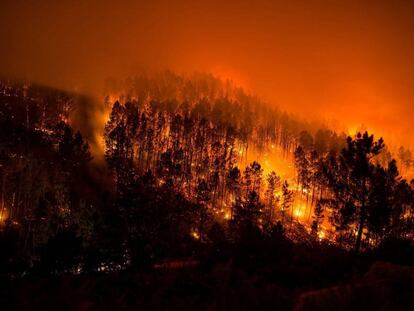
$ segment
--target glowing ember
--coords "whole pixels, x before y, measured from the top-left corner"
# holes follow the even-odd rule
[[[324,231],[320,231],[319,230],[318,235],[319,240],[323,240],[325,237],[325,232]]]
[[[195,240],[199,240],[200,238],[200,236],[198,232],[197,231],[193,231],[192,230],[191,235]]]
[[[300,218],[303,214],[302,210],[299,208],[295,210],[294,215],[298,218]]]

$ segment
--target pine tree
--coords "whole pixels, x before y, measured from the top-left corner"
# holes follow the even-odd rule
[[[285,180],[282,186],[282,201],[281,205],[282,221],[281,221],[283,226],[284,225],[285,219],[285,213],[291,208],[293,201],[293,191],[289,190],[289,185],[287,181]]]
[[[276,194],[280,187],[281,181],[280,182],[280,177],[276,175],[277,174],[273,171],[267,175],[267,189],[265,195],[265,206],[264,223],[268,225],[266,226],[271,226],[275,220],[275,211],[277,207],[278,201],[279,203],[279,198]]]
[[[317,237],[320,230],[320,226],[323,220],[324,216],[324,210],[322,202],[319,200],[316,204],[314,211],[313,221],[311,227],[311,234],[316,237]]]

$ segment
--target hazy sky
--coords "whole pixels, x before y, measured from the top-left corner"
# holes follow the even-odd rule
[[[184,72],[209,71],[224,77],[229,77],[273,103],[287,110],[308,115],[340,120],[350,128],[363,124],[389,136],[403,137],[404,141],[414,146],[414,140],[410,135],[414,114],[414,1],[291,1],[145,1],[36,1],[2,0],[0,4],[0,73],[31,79],[63,88],[98,89],[107,76],[132,74],[142,69],[151,70],[171,69]]]

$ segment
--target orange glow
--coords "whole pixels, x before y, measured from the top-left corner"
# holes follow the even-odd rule
[[[246,90],[249,90],[249,85],[247,77],[240,72],[236,70],[233,68],[225,68],[222,66],[214,66],[216,67],[212,67],[209,71],[213,74],[219,78],[223,80],[229,79],[236,85]]]
[[[4,207],[0,212],[0,225],[4,224],[8,218],[9,216],[9,214],[7,208]]]
[[[227,212],[224,213],[224,219],[226,220],[230,220],[231,218],[231,213],[227,211]]]
[[[294,215],[298,218],[300,218],[303,214],[300,208],[297,208],[294,213]]]
[[[28,76],[37,81],[91,95],[95,102],[88,109],[87,122],[77,121],[76,111],[71,120],[91,142],[91,151],[95,158],[102,158],[104,152],[103,129],[109,117],[111,106],[103,104],[102,91],[105,79],[112,76],[121,78],[143,72],[156,72],[167,67],[179,72],[207,71],[259,95],[268,103],[305,117],[309,121],[316,119],[325,123],[333,129],[354,136],[357,131],[367,129],[385,137],[388,145],[406,144],[414,148],[414,142],[410,134],[414,111],[411,103],[414,99],[412,51],[414,47],[408,43],[412,34],[401,30],[409,28],[404,23],[414,26],[411,16],[407,15],[410,10],[402,5],[389,8],[387,4],[378,4],[377,9],[367,11],[367,15],[358,13],[366,9],[363,4],[347,6],[316,4],[289,4],[283,5],[262,1],[251,7],[243,3],[224,4],[219,9],[209,3],[189,7],[183,3],[146,4],[139,7],[132,3],[114,9],[114,5],[104,0],[90,17],[88,5],[73,4],[70,8],[64,4],[52,2],[46,7],[51,20],[40,19],[45,9],[30,5],[11,5],[0,13],[3,22],[14,25],[5,36],[4,27],[0,27],[0,39],[9,47],[0,53],[0,73],[21,77]],[[243,146],[237,146],[239,166],[242,172],[247,164],[257,160],[262,166],[264,177],[273,170],[283,179],[289,180],[290,190],[296,192],[295,173],[291,154],[287,155],[273,142],[264,152],[250,145],[247,155]],[[289,211],[295,219],[303,223],[312,221],[311,215],[312,209],[303,200],[309,189],[304,189],[302,194],[296,193],[296,201]],[[222,219],[230,220],[231,214],[227,210],[215,213]],[[388,20],[384,12],[398,14],[399,20]],[[121,96],[115,92],[106,100],[111,104]],[[197,231],[191,231],[191,236],[197,240],[201,237]],[[117,20],[108,27],[104,20]],[[78,102],[79,110],[85,109],[84,102]],[[386,38],[395,44],[382,44]],[[91,16],[93,25],[85,25]],[[325,238],[325,233],[321,230],[319,238]],[[26,41],[30,35],[28,44],[16,44]],[[360,23],[366,25],[361,31]],[[13,20],[20,20],[18,26]]]
[[[411,17],[414,6],[412,1],[393,2],[382,0],[371,3],[362,2],[287,1],[230,1],[220,4],[209,1],[190,3],[186,1],[152,1],[146,3],[127,1],[120,4],[114,1],[93,1],[72,3],[45,0],[41,6],[36,2],[7,1],[0,12],[0,41],[8,48],[0,51],[0,74],[32,79],[46,84],[99,96],[105,79],[109,77],[123,77],[142,71],[148,72],[169,68],[178,72],[206,71],[229,79],[261,96],[273,104],[306,117],[320,118],[354,134],[354,124],[364,124],[369,129],[380,129],[387,141],[391,140],[414,147],[413,137],[410,132],[414,113],[414,64],[412,56],[414,52],[413,33],[414,21]]]
[[[193,231],[192,230],[191,235],[195,240],[199,240],[200,238],[200,236],[198,232],[197,231]]]
[[[319,240],[323,240],[325,237],[325,232],[321,230],[321,231],[318,232],[318,236]]]

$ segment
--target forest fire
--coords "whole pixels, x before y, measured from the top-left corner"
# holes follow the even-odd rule
[[[86,310],[246,310],[254,309],[295,310],[331,310],[333,305],[342,310],[412,310],[414,286],[414,143],[411,131],[413,116],[413,4],[400,1],[390,4],[380,0],[375,3],[279,1],[196,1],[113,2],[109,0],[66,3],[47,0],[36,2],[5,2],[0,11],[0,63],[0,294],[3,310],[61,309]]]
[[[314,137],[306,130],[289,128],[291,120],[283,121],[278,113],[269,111],[255,99],[237,89],[226,86],[225,98],[217,97],[220,82],[211,80],[211,89],[206,81],[201,97],[197,98],[188,86],[193,83],[195,88],[203,83],[166,75],[161,82],[169,84],[169,93],[163,94],[157,88],[142,90],[136,88],[137,82],[123,83],[125,92],[116,97],[111,95],[113,108],[105,129],[106,154],[107,160],[119,183],[122,177],[120,159],[128,158],[137,175],[149,172],[157,179],[162,181],[158,185],[169,184],[189,200],[205,207],[207,213],[217,220],[236,221],[240,208],[257,208],[247,213],[257,213],[255,222],[263,229],[278,222],[297,222],[320,238],[318,228],[324,219],[325,230],[330,231],[334,241],[350,234],[336,230],[340,225],[333,220],[340,215],[342,201],[334,199],[336,188],[330,188],[330,178],[339,178],[336,172],[328,172],[329,161],[335,161],[333,154],[339,152],[353,141],[346,141],[345,133],[339,135],[327,129],[319,130]],[[370,238],[365,227],[361,233],[350,235],[358,240],[356,248],[360,248],[360,240],[365,238],[368,245],[380,241]],[[256,101],[255,109],[239,113],[231,107],[240,105],[244,101]],[[370,144],[373,138],[365,134],[354,135],[355,145],[365,140]],[[243,113],[251,114],[253,120],[260,120],[264,123],[249,124]],[[381,140],[372,151],[376,157],[383,147]],[[157,80],[148,80],[145,85],[157,85]],[[348,228],[355,228],[356,224],[351,222]],[[350,239],[343,245],[350,248]],[[291,226],[287,226],[286,230],[296,230]],[[135,98],[130,101],[122,100],[126,98]],[[125,156],[119,154],[120,147]],[[227,112],[227,120],[222,119]],[[183,104],[175,99],[179,97]],[[241,106],[242,111],[248,107]],[[145,81],[141,76],[139,81]]]

